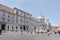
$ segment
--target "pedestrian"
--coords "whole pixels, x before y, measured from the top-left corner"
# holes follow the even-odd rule
[[[0,36],[2,33],[2,29],[0,29]]]

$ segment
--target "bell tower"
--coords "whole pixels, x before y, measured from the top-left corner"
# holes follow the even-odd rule
[[[50,32],[52,30],[51,27],[51,22],[50,24],[49,19],[47,19],[46,22],[47,30],[48,28]]]

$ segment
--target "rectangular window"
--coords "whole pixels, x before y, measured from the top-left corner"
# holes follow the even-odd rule
[[[24,12],[24,16],[25,18],[25,14]]]
[[[22,12],[22,16],[25,16],[24,13],[25,12]]]
[[[2,14],[3,17],[5,17],[5,13],[7,13],[3,11]]]
[[[22,25],[22,16],[20,20],[20,21]]]
[[[5,13],[3,13],[3,17],[5,17]]]
[[[9,22],[10,22],[10,19],[6,20]]]
[[[16,17],[16,23],[18,23],[18,17]]]
[[[12,15],[12,19],[14,19],[14,15]]]
[[[16,11],[16,14],[18,14],[18,11]]]
[[[12,17],[13,19],[15,18],[13,17]]]
[[[13,22],[14,24],[14,19]]]
[[[10,16],[10,14],[8,14],[8,19]]]
[[[25,17],[27,17],[27,14],[25,14]]]
[[[8,19],[10,17],[8,14]]]
[[[5,12],[3,12],[2,17],[2,21],[5,21]]]
[[[21,11],[18,11],[18,13],[21,17]]]
[[[3,21],[5,21],[5,18],[2,18]]]
[[[12,23],[14,23],[14,20],[11,20]]]

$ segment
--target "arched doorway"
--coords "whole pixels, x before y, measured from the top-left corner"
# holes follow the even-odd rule
[[[25,25],[24,24],[22,28],[24,31],[28,31],[28,27],[30,26]]]
[[[26,30],[26,26],[24,24],[23,29],[25,32]]]
[[[7,23],[3,21],[0,21],[0,30],[6,30],[6,25]]]
[[[27,25],[20,25],[20,30],[23,31],[28,31],[29,26]]]
[[[1,30],[5,30],[5,24],[2,24],[1,26]]]

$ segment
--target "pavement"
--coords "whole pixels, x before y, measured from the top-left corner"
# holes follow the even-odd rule
[[[16,32],[7,31],[7,32],[2,33],[2,35],[0,35],[0,40],[60,40],[60,35],[58,34],[52,34],[48,36],[47,34],[34,34],[23,32],[22,34],[20,31]]]

